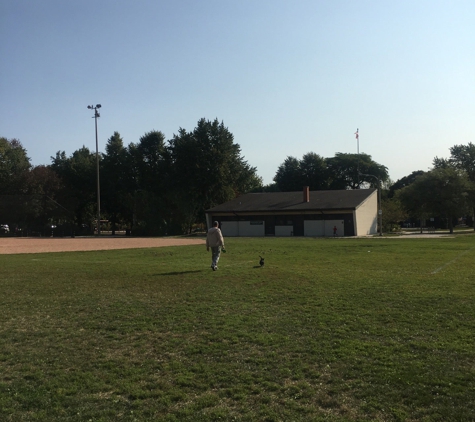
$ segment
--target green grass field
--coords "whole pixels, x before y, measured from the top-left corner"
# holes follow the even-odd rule
[[[0,421],[460,421],[475,420],[475,235],[460,235],[456,238],[408,239],[387,239],[229,238],[217,272],[210,270],[210,255],[203,246],[194,246],[112,251],[11,255],[0,255]],[[265,267],[259,267],[259,255],[265,256]]]

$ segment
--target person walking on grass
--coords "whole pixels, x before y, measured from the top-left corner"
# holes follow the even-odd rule
[[[218,268],[217,265],[220,257],[221,247],[224,251],[224,240],[220,229],[219,228],[219,224],[216,220],[213,224],[213,227],[208,230],[207,235],[206,243],[207,251],[211,248],[212,254],[212,260],[211,267],[215,272]]]

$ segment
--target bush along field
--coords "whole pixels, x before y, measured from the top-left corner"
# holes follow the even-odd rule
[[[210,269],[211,257],[204,246],[192,246],[112,251],[11,255],[0,256],[0,421],[433,421],[467,421],[475,419],[475,278],[474,273],[475,235],[461,235],[453,238],[399,239],[228,238],[216,273]]]

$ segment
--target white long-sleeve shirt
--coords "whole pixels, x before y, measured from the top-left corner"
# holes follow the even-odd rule
[[[211,247],[224,246],[224,240],[221,231],[218,227],[213,227],[208,230],[206,244],[207,247]]]

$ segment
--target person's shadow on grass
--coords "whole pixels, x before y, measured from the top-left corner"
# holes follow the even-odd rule
[[[203,270],[190,270],[188,271],[177,271],[162,273],[158,273],[154,275],[158,275],[161,276],[170,275],[179,275],[195,273],[199,273],[205,271]]]

